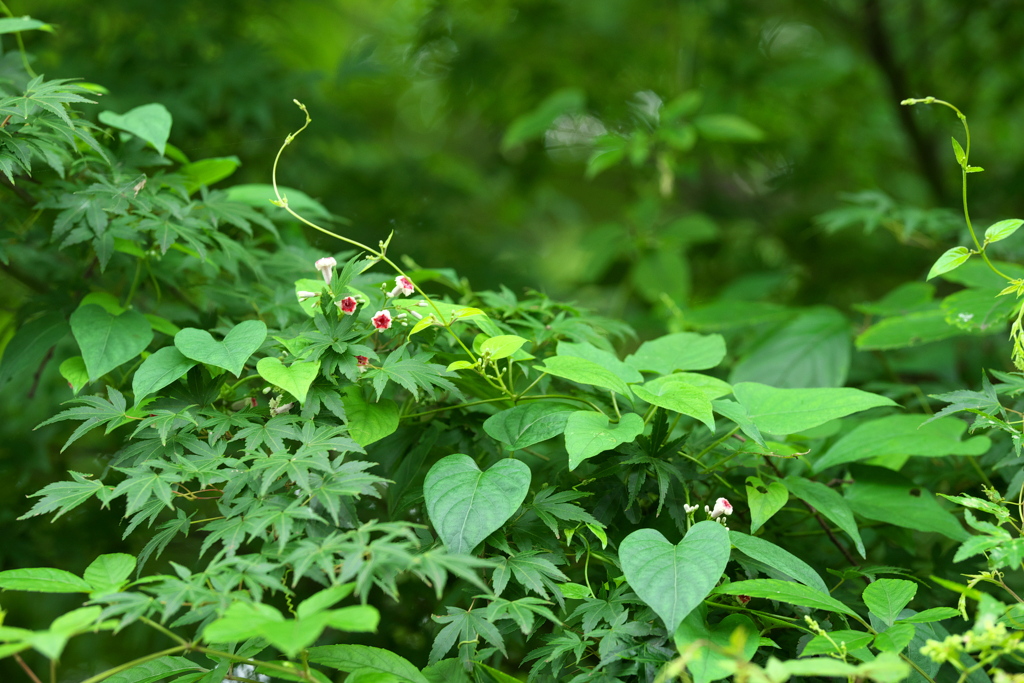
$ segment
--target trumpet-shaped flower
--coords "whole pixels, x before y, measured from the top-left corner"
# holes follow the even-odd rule
[[[365,372],[369,367],[370,362],[368,357],[360,355],[356,356],[357,364],[357,368],[360,373]]]
[[[390,328],[392,324],[392,316],[388,310],[383,310],[376,313],[372,318],[372,322],[375,328],[381,330],[385,330]]]
[[[332,257],[324,257],[316,261],[315,264],[316,269],[321,273],[324,279],[325,283],[330,284],[332,277],[334,268],[337,264],[336,260]]]
[[[340,300],[335,302],[338,307],[340,312],[344,314],[353,314],[356,310],[358,302],[354,297],[348,296]]]
[[[395,278],[395,286],[387,295],[389,298],[398,296],[399,294],[403,294],[406,296],[412,295],[415,291],[415,287],[410,279],[405,276],[399,276]]]
[[[315,292],[299,290],[296,293],[300,301],[304,301],[311,298],[320,297],[320,292]]]

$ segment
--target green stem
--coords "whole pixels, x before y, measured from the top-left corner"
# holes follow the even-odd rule
[[[138,658],[95,675],[81,682],[84,683],[98,683],[116,674],[147,662],[152,661],[161,657],[181,652],[187,652],[190,648],[189,643],[170,648]]]
[[[179,645],[188,645],[188,641],[182,638],[159,623],[153,621],[146,617],[140,617],[140,621],[161,632],[179,643]]]
[[[735,427],[718,439],[714,441],[695,456],[693,456],[694,461],[700,462],[702,457],[738,432],[740,428],[739,427]],[[701,463],[705,470],[709,469]]]
[[[971,140],[969,128],[965,115],[955,106],[948,102],[931,97],[903,100],[900,104],[911,105],[920,103],[927,104],[938,104],[952,109],[960,120],[965,130],[966,142],[964,149],[964,156],[961,163],[962,187],[962,205],[966,224],[977,251],[991,270],[1007,281],[1013,281],[1010,277],[996,268],[987,255],[985,247],[980,242],[974,229],[969,215],[967,195],[967,169],[969,165],[969,160],[971,145]]]
[[[306,129],[311,122],[311,118],[305,105],[297,100],[293,100],[305,115],[305,120],[302,126],[296,131],[288,135],[276,154],[272,168],[272,184],[277,200],[272,202],[286,211],[302,223],[316,230],[360,249],[370,254],[372,258],[383,262],[391,266],[401,277],[407,277],[403,269],[387,257],[385,252],[386,242],[381,241],[379,250],[374,249],[362,243],[329,230],[314,223],[295,212],[289,205],[286,197],[281,195],[277,181],[277,169],[284,150],[296,137]],[[433,300],[417,285],[413,283],[414,288],[424,299],[433,310],[438,320],[444,327],[456,342],[475,363],[476,357],[451,328],[451,322],[447,321]]]

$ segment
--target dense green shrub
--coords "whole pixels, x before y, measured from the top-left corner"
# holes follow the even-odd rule
[[[675,157],[701,140],[743,144],[764,134],[742,117],[702,110],[699,92],[684,93],[633,129],[603,136],[585,150],[588,175],[655,157],[654,192],[635,210],[661,233],[657,245],[632,264],[631,279],[646,302],[669,312],[670,331],[639,339],[625,321],[532,291],[476,291],[453,270],[394,258],[390,236],[362,245],[315,198],[281,185],[298,132],[286,136],[266,183],[211,189],[239,166],[234,156],[193,160],[169,142],[174,117],[160,102],[92,116],[98,87],[34,75],[26,59],[1,62],[0,132],[4,274],[14,289],[0,384],[16,379],[51,397],[68,385],[73,398],[39,425],[40,434],[59,434],[70,465],[17,507],[22,520],[124,512],[123,546],[112,539],[83,563],[0,570],[4,601],[20,592],[69,596],[50,621],[15,601],[0,629],[0,655],[25,677],[70,664],[73,680],[130,682],[251,680],[346,681],[640,681],[846,677],[850,680],[1004,680],[1021,657],[1018,587],[1021,562],[1020,373],[990,370],[978,391],[946,386],[935,413],[920,386],[903,379],[937,357],[899,354],[921,345],[984,342],[1012,321],[1010,357],[1020,364],[1022,267],[989,260],[988,245],[1012,236],[1024,220],[998,221],[979,240],[966,211],[971,136],[952,144],[964,185],[964,211],[974,248],[953,247],[928,274],[964,287],[937,299],[933,285],[910,281],[859,311],[870,318],[855,338],[858,350],[875,352],[878,364],[854,362],[847,316],[830,306],[787,307],[740,295],[685,310],[684,252],[716,229],[698,214],[662,222],[660,199],[674,189]],[[167,641],[114,661],[72,660],[70,646],[103,631],[116,641],[144,629]],[[503,144],[510,149],[549,130],[579,97],[564,90],[510,123]],[[868,212],[835,211],[821,220],[835,229],[901,211],[877,194],[855,198]],[[0,33],[47,29],[40,21],[0,19]],[[927,216],[939,235],[950,235],[946,213]],[[311,245],[309,234],[336,239],[330,254]],[[965,528],[942,500],[964,507]]]

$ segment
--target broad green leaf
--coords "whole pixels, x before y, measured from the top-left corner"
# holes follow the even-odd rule
[[[713,400],[732,394],[732,387],[729,383],[715,377],[693,372],[674,372],[674,373],[656,378],[643,385],[653,392],[652,387],[656,387],[662,384],[675,384],[687,386],[699,389],[706,395],[709,400]]]
[[[930,270],[926,279],[929,280],[937,276],[951,271],[957,268],[970,258],[971,253],[966,247],[955,247],[944,252],[934,264]]]
[[[184,356],[198,362],[225,369],[236,376],[240,376],[249,357],[261,346],[267,335],[267,326],[260,320],[248,320],[234,326],[225,336],[222,342],[215,341],[208,331],[194,328],[183,328],[174,338],[175,345]]]
[[[315,646],[308,649],[309,659],[312,663],[324,665],[345,672],[352,672],[358,670],[368,670],[391,674],[404,683],[431,683],[416,667],[404,658],[385,649],[362,645],[339,644],[338,645]]]
[[[345,409],[347,425],[351,438],[359,445],[365,447],[395,432],[399,424],[399,407],[392,399],[382,399],[371,404],[363,396],[360,387],[350,386],[344,390],[341,399]]]
[[[963,334],[961,330],[947,322],[945,312],[937,304],[933,309],[915,312],[904,315],[886,318],[871,326],[855,339],[858,350],[886,350],[910,347],[941,340]]]
[[[144,662],[104,679],[104,683],[157,683],[171,677],[190,672],[205,672],[206,669],[184,657],[170,656],[164,656],[157,659]]]
[[[555,356],[545,359],[543,366],[536,366],[540,371],[578,383],[597,386],[619,393],[627,397],[632,396],[626,383],[611,371],[592,361],[577,357],[569,356]]]
[[[735,365],[729,377],[731,383],[751,381],[782,388],[841,387],[845,383],[851,359],[851,333],[849,321],[834,308],[818,307],[805,312],[767,337]]]
[[[89,593],[92,589],[91,585],[83,579],[67,571],[53,568],[27,568],[7,570],[0,572],[0,589],[32,592],[55,593]]]
[[[899,623],[890,627],[876,636],[874,642],[874,647],[883,652],[887,652],[898,653],[904,650],[914,638],[916,629],[913,623]]]
[[[702,138],[713,141],[734,142],[761,142],[765,136],[762,130],[747,120],[737,115],[721,113],[722,114],[704,114],[697,117],[692,121]]]
[[[867,586],[863,591],[862,598],[865,604],[872,613],[888,626],[892,626],[900,613],[910,602],[916,594],[917,584],[908,580],[879,578]]]
[[[205,159],[183,165],[179,170],[186,178],[186,190],[190,195],[203,186],[211,186],[217,182],[231,176],[242,163],[237,156],[230,156]]]
[[[297,618],[304,618],[323,611],[333,606],[337,603],[351,595],[355,587],[355,583],[347,583],[327,588],[316,593],[299,603],[295,613]]]
[[[817,635],[809,641],[801,654],[806,657],[817,655],[838,653],[837,645],[846,644],[846,652],[855,651],[868,646],[874,640],[874,635],[862,631],[848,630],[830,631],[827,635]]]
[[[721,415],[734,422],[741,430],[746,435],[763,448],[767,448],[766,443],[758,428],[751,419],[745,407],[735,401],[727,400],[716,400],[712,402],[713,409]]]
[[[766,540],[738,532],[734,530],[729,530],[729,537],[733,546],[749,557],[785,575],[785,577],[793,579],[824,594],[829,596],[829,590],[824,582],[813,568],[805,562],[777,545]]]
[[[169,346],[158,350],[146,358],[136,371],[133,378],[132,386],[136,406],[144,398],[162,389],[185,375],[196,364],[193,360],[186,358],[175,346]]]
[[[512,355],[529,341],[524,338],[514,335],[501,335],[485,340],[480,347],[480,355],[488,357],[491,361],[508,357]]]
[[[77,309],[70,317],[71,329],[78,344],[91,381],[98,379],[115,368],[137,357],[148,346],[154,335],[149,323],[142,314],[131,309],[116,316],[111,314],[98,305],[88,304]]]
[[[519,450],[562,434],[573,408],[564,404],[547,401],[532,401],[490,416],[483,424],[484,431],[493,438],[507,445],[512,450]]]
[[[423,488],[428,516],[449,553],[470,553],[480,542],[510,519],[522,503],[529,489],[531,474],[529,467],[520,461],[509,458],[501,460],[484,472],[479,469],[471,457],[460,454],[453,454],[441,459],[431,467],[426,475]]]
[[[551,126],[558,117],[564,114],[581,110],[585,103],[585,94],[577,88],[566,88],[557,91],[550,95],[533,110],[516,118],[509,126],[504,135],[501,144],[502,150],[506,151],[521,144],[544,134]]]
[[[853,610],[841,602],[832,597],[817,590],[795,582],[772,579],[755,579],[733,582],[716,588],[713,592],[717,594],[736,595],[745,595],[755,598],[764,598],[786,603],[843,614],[850,616],[857,616]]]
[[[782,481],[792,495],[806,502],[822,515],[834,523],[843,531],[851,537],[861,557],[866,557],[865,548],[850,505],[839,493],[824,484],[796,476],[789,476]]]
[[[1018,219],[1007,219],[998,222],[989,227],[985,232],[985,243],[993,243],[1008,238],[1018,230],[1024,224],[1024,220]]]
[[[254,604],[243,602],[232,602],[221,617],[207,624],[203,630],[203,638],[209,643],[227,643],[243,641],[260,635],[263,626],[268,623],[275,622],[283,622],[284,618],[279,610],[269,605],[263,604]]]
[[[295,362],[290,366],[285,366],[277,357],[266,357],[257,362],[257,373],[270,383],[285,390],[299,401],[300,405],[305,403],[305,398],[310,386],[319,373],[320,367],[320,361],[308,362]]]
[[[992,444],[988,437],[981,436],[960,440],[968,425],[962,419],[950,418],[931,419],[929,415],[908,415],[896,414],[861,424],[835,442],[813,465],[814,471],[818,472],[835,465],[873,458],[882,458],[882,466],[888,466],[886,456],[896,456],[894,469],[898,469],[905,459],[898,456],[915,456],[938,457],[953,455],[979,456],[987,452]]]
[[[898,474],[882,468],[854,466],[852,470],[854,482],[846,488],[845,497],[855,513],[868,519],[926,532],[936,532],[958,541],[965,541],[969,535],[951,513],[941,507],[932,493]]]
[[[711,402],[706,393],[702,390],[682,382],[665,381],[671,379],[675,375],[669,375],[640,386],[633,386],[632,390],[636,396],[647,403],[695,418],[704,424],[714,433],[715,425]]]
[[[2,387],[15,375],[22,372],[33,373],[37,370],[49,350],[67,334],[69,326],[63,315],[51,310],[19,327],[6,346],[2,347],[2,357],[0,357],[0,387]]]
[[[123,589],[136,565],[136,557],[124,553],[102,554],[88,566],[83,575],[84,580],[92,587],[92,592],[98,594],[117,592]]]
[[[643,253],[633,266],[632,273],[633,286],[650,304],[656,304],[666,298],[673,301],[685,301],[690,298],[691,282],[690,265],[682,250],[662,248]]]
[[[960,612],[956,608],[948,607],[936,607],[921,611],[911,616],[897,620],[898,623],[927,623],[949,619],[960,616]]]
[[[634,368],[618,358],[614,353],[596,347],[586,342],[574,343],[563,341],[559,341],[556,348],[556,355],[582,358],[593,362],[616,375],[627,384],[643,382],[643,376]]]
[[[101,112],[98,117],[100,122],[115,128],[126,131],[152,144],[159,154],[164,155],[172,124],[172,118],[170,113],[163,104],[153,103],[134,108],[122,115],[109,111]]]
[[[462,360],[451,362],[446,368],[446,372],[452,372],[454,371],[472,368],[476,366],[476,363],[468,361]],[[409,333],[411,334],[414,333],[415,329]]]
[[[690,656],[686,666],[695,683],[705,683],[725,678],[735,673],[737,656],[722,654],[722,650],[726,650],[737,636],[736,630],[742,631],[743,649],[738,658],[748,662],[756,652],[759,642],[759,630],[751,618],[743,614],[730,614],[712,626],[706,622],[706,610],[703,605],[692,611],[680,624],[674,634],[674,642],[679,653],[687,652]],[[711,644],[692,647],[698,641]]]
[[[673,545],[659,532],[653,529],[640,529],[629,534],[619,545],[619,559],[627,582],[636,594],[663,620],[669,633],[674,633],[683,619],[701,603],[719,581],[728,562],[730,551],[729,535],[723,526],[712,520],[694,524],[680,543]]]
[[[29,30],[33,30],[37,29],[52,33],[53,29],[52,25],[25,16],[25,17],[0,18],[0,34],[12,33]]]
[[[607,450],[614,448],[623,443],[631,442],[644,431],[643,419],[635,413],[624,413],[618,423],[612,425],[606,416],[600,413],[588,411],[576,411],[569,416],[564,432],[570,470],[574,469],[585,460]]]
[[[761,432],[784,435],[801,432],[823,424],[829,421],[875,407],[898,405],[889,398],[852,388],[814,388],[780,389],[757,383],[745,382],[734,385],[733,392],[740,404],[745,407],[751,419]]]
[[[1002,328],[1000,324],[1013,314],[1019,304],[1015,297],[998,296],[998,290],[987,288],[976,288],[972,287],[958,291],[942,299],[940,305],[944,321],[959,330],[976,333],[1002,333]]]
[[[59,367],[59,371],[61,375],[69,384],[74,394],[77,394],[89,381],[88,371],[85,365],[84,359],[80,356],[73,356],[64,360]]]
[[[724,358],[726,351],[725,339],[719,334],[705,335],[695,333],[683,332],[668,335],[643,343],[634,354],[627,357],[625,362],[638,370],[658,373],[662,375],[668,375],[678,370],[703,370],[716,367]]]
[[[747,501],[751,517],[751,526],[749,531],[753,534],[784,506],[788,499],[789,495],[788,491],[782,483],[775,481],[766,486],[759,477],[747,477],[746,484]]]

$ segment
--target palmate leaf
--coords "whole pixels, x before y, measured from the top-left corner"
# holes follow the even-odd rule
[[[150,463],[146,463],[137,467],[129,468],[115,468],[129,477],[114,489],[111,498],[125,495],[127,500],[126,505],[126,515],[140,509],[149,502],[151,498],[155,498],[168,508],[174,507],[171,502],[172,494],[171,485],[182,480],[178,473],[166,471],[158,472],[151,468]]]
[[[77,407],[71,408],[60,413],[39,424],[35,429],[57,422],[67,420],[79,420],[84,421],[75,430],[62,447],[61,452],[86,433],[101,425],[106,425],[105,433],[109,433],[114,429],[131,421],[135,415],[131,415],[126,411],[127,405],[123,395],[112,387],[108,387],[108,400],[95,396],[86,396],[67,402],[82,404]]]
[[[435,622],[447,624],[437,635],[430,653],[429,662],[433,664],[441,659],[458,643],[460,658],[465,662],[470,661],[481,638],[500,650],[502,654],[506,654],[503,638],[498,630],[485,616],[485,610],[466,610],[449,606],[446,616],[432,616]]]
[[[561,626],[562,622],[557,617],[547,606],[552,603],[533,597],[524,597],[513,601],[497,598],[490,602],[487,609],[487,619],[493,622],[503,619],[511,619],[518,625],[524,636],[529,636],[533,630],[536,616],[540,616],[550,621],[554,624]]]
[[[552,560],[554,556],[543,551],[535,550],[520,553],[504,559],[495,570],[493,580],[496,594],[501,594],[511,575],[525,588],[546,598],[550,597],[548,589],[560,603],[562,595],[555,582],[564,582],[570,579],[558,569]]]
[[[74,481],[67,481],[51,483],[39,491],[28,496],[40,498],[28,512],[17,519],[21,520],[55,511],[54,521],[64,514],[86,502],[94,496],[98,497],[105,507],[111,496],[112,487],[107,487],[100,481],[90,479],[92,475],[69,471]]]
[[[605,527],[588,512],[571,501],[584,497],[590,494],[573,491],[562,491],[556,493],[554,488],[546,488],[538,491],[531,506],[538,517],[552,532],[556,538],[560,538],[558,521],[580,522]]]
[[[436,387],[459,395],[459,390],[446,378],[458,376],[453,372],[448,372],[443,365],[427,362],[433,357],[431,353],[422,351],[410,358],[405,357],[406,352],[404,347],[390,354],[381,366],[367,372],[379,399],[389,381],[397,383],[408,390],[417,398],[421,389],[430,394]]]

